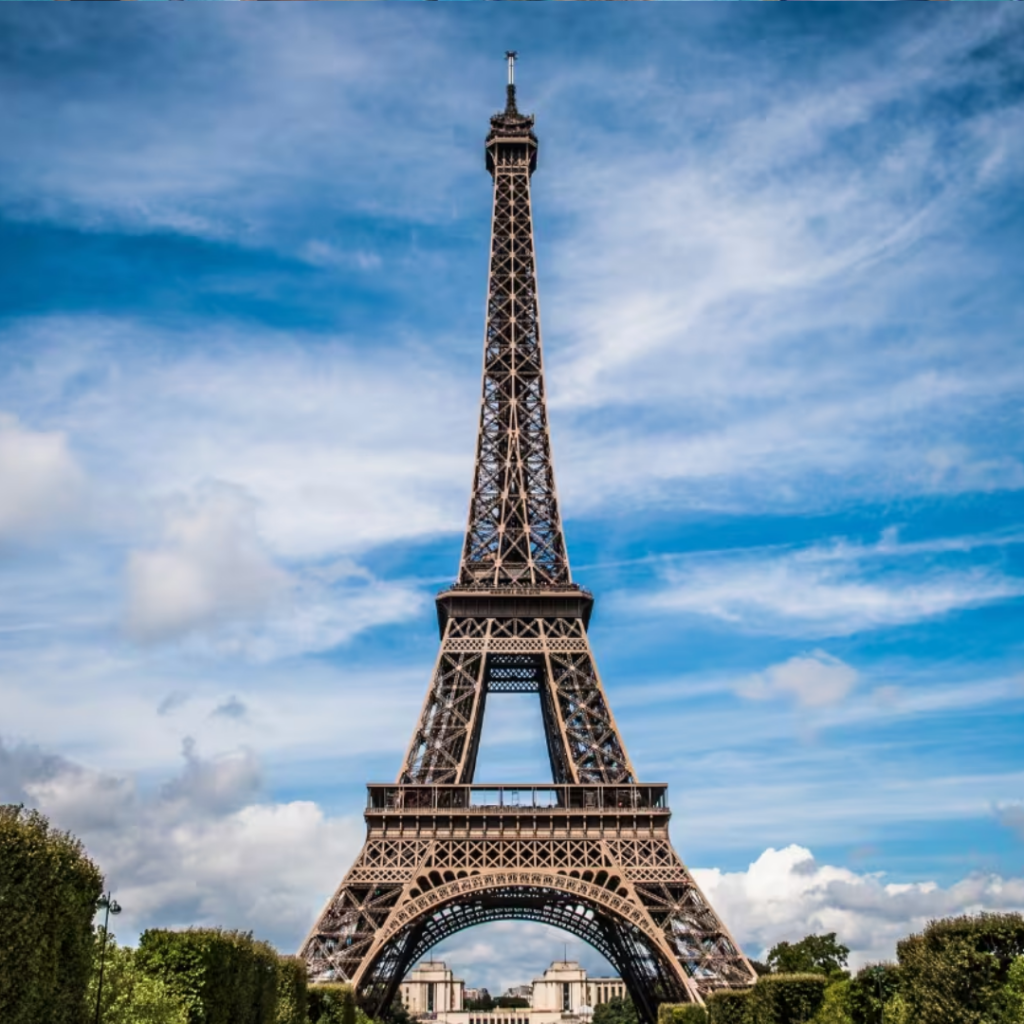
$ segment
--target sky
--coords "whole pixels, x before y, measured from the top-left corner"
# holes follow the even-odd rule
[[[748,954],[815,932],[836,931],[857,964],[893,956],[896,940],[935,917],[986,908],[1024,910],[1024,451],[1024,11],[995,2],[968,9],[869,4],[622,9],[350,7],[0,9],[0,782],[0,800],[29,803],[81,836],[124,909],[116,931],[128,943],[144,928],[212,924],[247,929],[293,953],[362,846],[365,783],[394,780],[425,694],[438,643],[432,597],[456,575],[476,438],[491,193],[482,153],[489,116],[504,103],[505,49],[518,49],[519,108],[536,114],[541,153],[533,191],[553,446],[573,575],[597,596],[590,639],[630,755],[643,780],[668,783],[675,846]],[[496,923],[452,937],[436,950],[468,983],[498,989],[530,980],[563,953],[561,934],[539,926]],[[493,782],[549,779],[535,697],[489,700],[477,778]],[[570,937],[567,954],[604,971],[600,956]]]

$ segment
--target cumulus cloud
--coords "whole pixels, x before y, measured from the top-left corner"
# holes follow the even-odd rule
[[[128,565],[128,606],[125,625],[130,636],[141,641],[167,640],[230,621],[251,619],[264,613],[289,585],[287,575],[274,564],[260,540],[255,525],[251,504],[239,490],[220,485],[207,489],[195,506],[179,510],[169,517],[163,542],[158,548],[131,553]]]
[[[6,748],[0,743],[0,800],[21,800],[39,807],[56,824],[80,836],[122,905],[121,936],[128,941],[142,928],[157,926],[217,925],[250,929],[276,943],[285,953],[294,951],[361,846],[363,824],[356,818],[331,818],[310,801],[276,803],[261,799],[261,772],[255,756],[247,751],[212,759],[201,758],[192,743],[185,742],[183,771],[153,793],[141,789],[133,777],[100,772],[29,748]]]
[[[0,541],[35,535],[71,520],[81,509],[85,478],[73,456],[64,433],[58,432],[33,431],[22,424],[16,417],[0,414]]]
[[[749,955],[760,956],[779,940],[797,940],[810,933],[836,932],[840,940],[851,948],[851,962],[855,967],[872,960],[894,959],[897,939],[924,927],[930,919],[964,913],[1024,909],[1024,880],[977,873],[943,888],[934,882],[890,883],[879,873],[860,874],[847,868],[818,864],[809,850],[793,844],[781,850],[769,848],[744,872],[723,872],[717,869],[695,869],[693,874],[701,888]]]
[[[933,545],[898,545],[889,533],[876,545],[855,545],[842,540],[800,548],[759,549],[695,555],[667,561],[662,570],[664,585],[647,598],[647,607],[716,618],[752,631],[811,636],[845,635],[938,617],[953,611],[1017,597],[1024,592],[1024,582],[980,561],[969,569],[919,556],[956,548],[955,544],[941,539]]]
[[[805,707],[820,707],[838,703],[849,694],[857,683],[858,675],[856,669],[821,650],[816,650],[811,655],[795,657],[751,677],[737,685],[737,693],[752,700],[765,700],[782,697],[790,697],[799,705]]]

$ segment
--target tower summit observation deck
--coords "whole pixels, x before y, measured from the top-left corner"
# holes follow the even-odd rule
[[[469,517],[457,582],[436,597],[441,643],[433,677],[396,783],[369,785],[364,847],[300,949],[313,979],[350,981],[370,1011],[386,1010],[407,970],[440,941],[475,924],[510,919],[544,922],[570,932],[600,951],[619,972],[643,1021],[653,1024],[660,1001],[699,1003],[716,988],[750,986],[756,975],[670,844],[667,785],[639,782],[606,698],[587,634],[593,597],[572,581],[556,491],[545,395],[530,185],[539,153],[533,118],[518,111],[511,51],[505,110],[493,116],[485,144],[486,166],[493,180],[493,207],[481,408]],[[474,778],[487,695],[495,693],[537,694],[553,781],[488,787]]]

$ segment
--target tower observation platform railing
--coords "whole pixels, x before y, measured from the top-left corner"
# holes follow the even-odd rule
[[[526,815],[567,813],[626,814],[636,812],[669,814],[666,784],[605,785],[601,784],[460,785],[369,784],[366,816],[416,814],[448,812],[513,815]]]

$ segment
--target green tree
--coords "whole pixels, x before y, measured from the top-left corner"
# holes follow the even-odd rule
[[[496,1004],[497,1008],[528,1008],[530,1004],[528,1000],[522,997],[502,996],[497,999]]]
[[[852,1024],[850,997],[850,987],[851,983],[849,979],[841,979],[830,984],[826,989],[823,1003],[813,1018],[813,1024]]]
[[[629,998],[616,996],[607,1002],[599,1005],[594,1009],[593,1018],[593,1024],[638,1024],[638,1017],[633,1003]]]
[[[104,955],[104,973],[100,1017],[103,1024],[187,1024],[187,1015],[183,1003],[171,991],[161,979],[147,975],[139,967],[133,949],[118,947],[112,934],[107,940]],[[86,1000],[87,1011],[90,1017],[96,1007],[98,975],[95,971],[91,978]],[[99,956],[103,937],[101,929],[96,941],[96,955]]]
[[[1018,956],[1010,965],[1007,974],[1007,981],[1004,994],[1005,1003],[1004,1020],[1001,1024],[1024,1024],[1024,956]]]
[[[900,973],[900,988],[908,1020],[916,1024],[993,1024],[1005,1019],[1010,971],[1018,957],[1024,954],[1024,915],[1008,913],[968,915],[931,922],[923,932],[901,940],[897,945]]]
[[[836,932],[820,935],[808,935],[797,943],[781,942],[772,947],[766,958],[767,965],[773,973],[797,974],[804,973],[819,973],[831,976],[839,974],[845,969],[850,951],[848,947],[837,942]]]
[[[861,969],[850,982],[850,999],[852,1024],[882,1024],[884,1009],[899,992],[899,969],[894,963],[869,965]]]
[[[481,995],[478,999],[466,1001],[465,1008],[469,1010],[474,1010],[488,1012],[494,1009],[496,1004],[495,1001],[486,988],[480,990]]]
[[[21,806],[0,805],[0,1020],[5,1024],[82,1024],[86,1018],[85,997],[92,969],[95,907],[103,888],[103,877],[94,863],[87,857],[80,841],[69,833],[53,830],[44,815]]]

